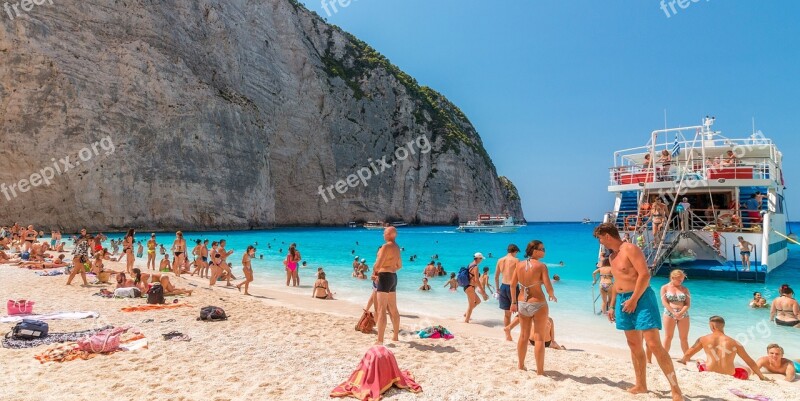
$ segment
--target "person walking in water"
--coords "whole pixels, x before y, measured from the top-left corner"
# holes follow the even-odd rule
[[[518,318],[511,319],[512,314],[510,308],[512,302],[510,286],[514,270],[519,261],[517,255],[520,251],[517,245],[511,243],[507,248],[507,254],[499,259],[496,265],[496,270],[494,279],[498,294],[499,308],[504,311],[503,321],[506,340],[513,341],[510,331],[520,322]]]
[[[546,343],[545,339],[549,330],[549,309],[547,301],[557,302],[549,275],[547,266],[539,261],[545,254],[545,246],[540,240],[533,240],[526,247],[526,260],[518,262],[513,272],[510,286],[512,301],[510,308],[512,313],[518,313],[521,330],[517,346],[518,356],[518,368],[526,371],[525,360],[532,328],[534,332],[534,354],[537,374],[541,376],[545,375],[544,362]],[[546,300],[542,289],[543,284],[548,295]],[[522,291],[517,291],[520,286]]]
[[[632,244],[623,242],[614,223],[603,223],[595,228],[594,235],[602,246],[610,251],[611,270],[614,280],[608,314],[609,320],[616,323],[616,329],[624,331],[631,354],[636,382],[628,391],[633,394],[647,393],[646,370],[646,354],[643,346],[645,342],[655,356],[660,367],[671,386],[672,400],[677,401],[683,399],[672,361],[661,343],[659,331],[662,327],[657,297],[650,286],[650,275],[644,254],[641,249]]]
[[[386,243],[380,247],[373,270],[373,274],[377,276],[376,300],[377,306],[377,321],[378,335],[376,344],[383,344],[384,340],[384,335],[387,323],[386,318],[387,311],[389,313],[394,331],[392,341],[399,341],[400,319],[396,296],[397,280],[397,271],[402,268],[402,263],[400,249],[396,242],[397,232],[395,227],[390,226],[384,229],[383,235]]]
[[[243,272],[245,277],[244,281],[236,286],[237,290],[241,291],[241,287],[244,286],[244,295],[251,295],[248,291],[249,285],[253,280],[253,274],[252,270],[251,261],[255,254],[255,246],[249,245],[244,255],[242,260],[243,268]]]
[[[474,254],[474,259],[466,269],[469,283],[464,286],[464,291],[468,299],[468,309],[464,315],[466,324],[470,322],[472,311],[482,302],[475,291],[482,291],[479,280],[480,276],[479,267],[479,263],[484,259],[482,253],[478,252]],[[488,299],[485,293],[483,293],[484,299]]]

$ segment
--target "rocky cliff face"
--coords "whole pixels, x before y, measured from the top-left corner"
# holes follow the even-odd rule
[[[341,224],[351,220],[403,220],[421,223],[447,223],[474,217],[477,213],[507,211],[522,219],[520,202],[512,183],[500,179],[475,130],[460,110],[432,89],[422,87],[371,48],[291,0],[180,0],[168,2],[92,0],[36,5],[30,10],[0,14],[0,186],[0,222],[18,221],[68,230],[137,227],[143,229],[244,229],[278,225]]]

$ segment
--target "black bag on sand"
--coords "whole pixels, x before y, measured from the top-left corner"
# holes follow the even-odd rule
[[[159,284],[155,282],[147,292],[147,304],[165,304],[164,292],[163,287]]]
[[[207,321],[218,321],[227,320],[228,317],[223,309],[215,306],[207,306],[200,309],[200,317],[196,320]]]
[[[47,336],[48,334],[49,327],[47,323],[38,320],[24,319],[22,321],[16,324],[12,331],[12,338],[20,340],[28,340],[39,339]]]

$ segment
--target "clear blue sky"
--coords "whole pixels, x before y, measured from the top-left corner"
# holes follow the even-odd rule
[[[727,137],[745,137],[751,133],[751,117],[755,117],[757,127],[783,150],[788,205],[791,220],[800,220],[800,168],[799,155],[800,99],[800,2],[787,0],[770,2],[699,0],[667,18],[658,1],[553,1],[358,0],[328,17],[319,0],[303,0],[307,7],[368,43],[421,83],[441,92],[462,109],[476,127],[499,172],[513,180],[520,192],[526,217],[531,221],[564,221],[590,217],[596,220],[613,207],[613,198],[607,191],[608,169],[612,164],[614,150],[645,145],[652,130],[663,127],[666,107],[670,126],[698,124],[706,114],[717,116],[715,128]]]

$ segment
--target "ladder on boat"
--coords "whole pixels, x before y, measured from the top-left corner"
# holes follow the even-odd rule
[[[710,253],[714,255],[716,261],[723,265],[727,264],[727,259],[719,254],[719,250],[718,250],[704,238],[701,235],[694,231],[686,231],[686,237],[692,240]],[[725,250],[725,245],[720,248]]]
[[[658,247],[654,247],[645,253],[651,273],[651,276],[655,276],[663,265],[666,259],[670,256],[677,246],[683,236],[683,233],[676,231],[666,231],[663,235]]]

